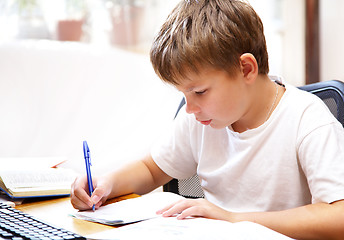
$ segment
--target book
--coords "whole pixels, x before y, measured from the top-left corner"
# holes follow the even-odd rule
[[[1,165],[0,176],[0,189],[11,198],[45,197],[48,196],[66,196],[70,194],[70,187],[76,176],[76,173],[70,169],[51,167],[48,166],[56,166],[56,164],[62,162],[61,159],[55,159],[52,162],[51,159],[15,158],[9,159],[0,158]],[[26,168],[22,166],[27,166]]]
[[[66,158],[62,157],[6,157],[8,158],[1,157],[0,160],[1,170],[16,170],[21,169],[19,170],[37,169],[41,169],[54,168],[65,162],[66,162]]]
[[[70,194],[70,187],[76,176],[75,172],[69,169],[57,168],[48,168],[50,169],[27,170],[10,170],[0,171],[0,187],[9,197],[14,198],[40,197],[47,196],[61,196]]]

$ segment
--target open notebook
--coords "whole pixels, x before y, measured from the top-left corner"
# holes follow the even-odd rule
[[[74,170],[56,167],[60,164],[65,161],[65,158],[55,157],[43,157],[39,158],[0,158],[0,188],[11,198],[15,198],[20,199],[30,197],[53,196],[69,195],[71,183],[73,182],[77,174],[73,171]]]
[[[76,174],[73,170],[69,169],[57,168],[46,168],[48,169],[26,170],[0,170],[0,187],[9,197],[14,198],[40,197],[45,196],[55,196],[70,195],[70,187],[76,176]]]

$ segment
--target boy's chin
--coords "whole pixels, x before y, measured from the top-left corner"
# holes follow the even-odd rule
[[[227,127],[228,127],[228,125],[221,123],[223,124],[217,123],[214,121],[212,122],[208,125],[214,129],[223,129]]]

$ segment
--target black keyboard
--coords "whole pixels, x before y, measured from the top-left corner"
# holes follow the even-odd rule
[[[41,239],[68,240],[77,240],[81,239],[86,240],[86,238],[67,230],[53,226],[19,210],[18,210],[3,203],[0,203],[0,239],[24,240],[31,239],[39,240]]]

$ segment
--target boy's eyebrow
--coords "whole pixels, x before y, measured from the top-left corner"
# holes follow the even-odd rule
[[[184,87],[180,85],[179,86],[178,88],[177,86],[178,91],[186,92],[190,92],[195,91],[198,89],[204,88],[207,87],[203,85],[205,84],[199,83],[190,83]]]
[[[188,86],[185,88],[184,89],[181,87],[176,86],[177,90],[183,92],[190,92],[192,91],[197,87],[193,86],[188,87]]]
[[[188,88],[187,88],[185,92],[190,92],[197,91],[198,88],[203,88],[200,86],[192,86]]]
[[[189,88],[185,91],[187,92],[191,92],[196,88],[193,86]]]
[[[202,84],[201,84],[197,86],[193,85],[189,87],[186,88],[185,92],[187,92],[198,91],[202,89],[207,88],[207,86]]]

